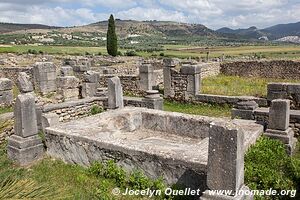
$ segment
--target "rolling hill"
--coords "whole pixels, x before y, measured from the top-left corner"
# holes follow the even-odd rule
[[[6,33],[18,31],[22,30],[27,31],[29,31],[35,29],[55,29],[60,27],[58,27],[50,26],[38,24],[24,24],[6,23],[1,23],[0,21],[0,33]]]
[[[275,40],[282,41],[279,39],[284,38],[295,38],[291,36],[300,36],[300,22],[296,22],[298,23],[280,24],[262,29],[258,29],[254,26],[247,29],[232,29],[225,27],[217,30],[215,31],[220,33],[227,34],[233,34],[248,37],[246,38],[258,39],[262,37],[266,37],[270,40]],[[289,42],[293,42],[293,40],[290,40],[291,41]],[[290,41],[286,40],[284,41]]]

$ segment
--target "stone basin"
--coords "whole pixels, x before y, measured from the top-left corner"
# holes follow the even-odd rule
[[[148,176],[152,178],[157,178],[162,176],[168,184],[178,183],[193,188],[207,189],[206,182],[206,178],[208,157],[209,131],[212,123],[225,121],[241,128],[244,133],[244,152],[252,144],[253,144],[263,131],[263,127],[252,121],[224,119],[153,110],[142,108],[133,108],[127,107],[125,108],[106,112],[92,116],[46,128],[46,137],[47,153],[53,157],[60,158],[66,162],[88,166],[95,161],[104,161],[112,159],[114,160],[127,171],[131,171],[135,169],[140,169]]]

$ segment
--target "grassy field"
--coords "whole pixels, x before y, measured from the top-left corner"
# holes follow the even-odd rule
[[[207,52],[208,51],[211,53],[209,55],[211,58],[216,57],[220,57],[224,54],[226,56],[238,57],[245,56],[251,56],[255,55],[260,56],[263,58],[270,58],[274,59],[287,58],[299,58],[300,54],[300,45],[291,45],[269,46],[247,46],[225,47],[222,46],[218,47],[211,47],[208,49],[202,47],[198,47],[177,45],[169,45],[164,47],[166,48],[165,56],[184,57],[188,57],[190,56],[206,58]]]
[[[212,94],[224,95],[233,96],[243,96],[248,95],[246,96],[266,97],[267,93],[267,84],[270,82],[290,82],[294,83],[296,82],[300,83],[300,80],[273,79],[264,78],[244,77],[243,77],[219,75],[214,77],[205,78],[202,80],[201,93]]]
[[[231,115],[231,107],[229,106],[224,106],[208,104],[198,104],[200,105],[185,103],[186,104],[168,101],[164,101],[164,110],[167,111],[184,113],[188,114],[201,115],[213,117],[230,117]]]
[[[233,57],[252,56],[254,55],[262,57],[260,58],[278,59],[285,58],[292,59],[296,59],[300,57],[300,46],[294,45],[268,46],[247,46],[227,47],[221,46],[211,47],[207,50],[205,47],[201,47],[178,45],[164,45],[164,51],[151,53],[147,52],[137,52],[137,55],[145,57],[149,57],[154,55],[158,56],[162,53],[168,57],[177,57],[181,58],[196,57],[206,58],[207,51],[211,52],[210,53],[210,58],[219,57],[223,55]],[[100,47],[80,47],[58,46],[31,46],[27,45],[9,46],[5,46],[0,46],[0,53],[27,53],[29,49],[50,54],[82,55],[87,53],[92,54],[96,54],[100,53],[107,56],[106,48],[104,46]],[[126,52],[126,49],[120,49],[122,53]]]

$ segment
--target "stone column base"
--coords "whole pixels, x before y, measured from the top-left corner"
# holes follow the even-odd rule
[[[28,165],[42,157],[44,153],[44,146],[40,137],[37,135],[25,138],[16,135],[12,135],[8,140],[7,152],[10,159],[14,161],[17,164],[23,166]]]
[[[273,139],[276,139],[281,141],[286,145],[287,153],[292,156],[294,149],[295,151],[297,139],[295,138],[294,137],[294,132],[292,128],[288,128],[288,129],[284,131],[271,129],[267,129],[264,135]]]
[[[244,185],[241,189],[240,192],[240,194],[238,194],[235,196],[219,195],[215,194],[214,195],[212,190],[206,190],[200,198],[200,200],[253,200],[254,198],[254,196],[250,195],[246,195],[250,193],[250,189],[248,187]],[[241,191],[245,191],[243,193],[243,195]]]

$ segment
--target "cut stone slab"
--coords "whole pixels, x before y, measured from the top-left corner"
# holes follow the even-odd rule
[[[97,83],[82,83],[82,97],[84,98],[88,97],[92,97],[96,95],[97,91]]]
[[[10,159],[11,159],[17,164],[22,166],[26,166],[43,157],[44,151],[44,147],[41,138],[37,135],[25,138],[16,135],[12,135],[8,140],[7,152]]]
[[[70,66],[62,66],[60,72],[62,77],[63,76],[74,76],[74,72],[72,67]]]
[[[269,121],[268,128],[271,129],[280,130],[284,131],[285,130],[289,127],[290,115],[290,100],[276,99],[277,100],[273,100],[269,111]]]
[[[230,123],[224,122],[212,122],[211,125],[212,125],[209,131],[209,148],[208,161],[207,184],[210,190],[231,190],[235,194],[241,188],[244,183],[244,133],[241,128]]]
[[[38,132],[37,121],[36,112],[35,97],[31,93],[27,93],[25,94],[21,94],[17,97],[14,110],[15,122],[14,130],[16,135],[23,137],[29,137],[37,134]]]
[[[13,92],[12,90],[9,90],[5,91],[0,91],[0,104],[3,105],[12,105],[13,101]]]
[[[56,125],[59,123],[59,116],[55,113],[46,113],[48,114],[43,114],[42,117],[42,121],[41,119],[42,125],[42,129],[44,133],[46,128],[51,126]]]
[[[121,83],[119,78],[118,77],[114,77],[109,79],[108,80],[108,108],[111,109],[123,108],[124,107],[123,96],[123,92]]]
[[[0,91],[12,90],[13,84],[13,83],[10,79],[6,78],[0,78]]]
[[[31,84],[30,77],[24,72],[20,72],[18,75],[17,84],[18,88],[22,94],[23,93],[32,92],[34,90],[33,87],[32,82]]]
[[[70,89],[77,88],[79,84],[79,79],[74,76],[67,76],[63,77],[59,77],[57,80],[60,90],[62,88],[66,89]]]

